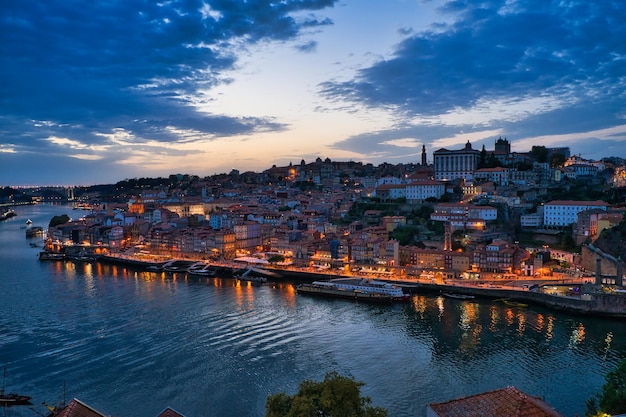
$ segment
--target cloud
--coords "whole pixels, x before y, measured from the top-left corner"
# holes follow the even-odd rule
[[[209,5],[202,0],[142,1],[98,1],[42,0],[27,2],[10,2],[3,5],[0,35],[0,109],[4,123],[3,136],[15,138],[24,146],[35,146],[48,136],[64,137],[86,144],[96,144],[103,140],[101,133],[110,133],[119,128],[132,132],[136,140],[153,140],[168,142],[188,141],[189,137],[178,132],[196,130],[198,139],[245,134],[283,128],[279,123],[261,118],[242,118],[200,113],[195,106],[199,90],[230,81],[222,75],[235,67],[238,55],[257,42],[297,39],[302,29],[331,24],[328,20],[311,16],[295,18],[298,12],[314,11],[333,6],[336,0],[302,0],[234,2],[214,1]]]
[[[320,93],[334,103],[350,103],[375,109],[387,108],[398,124],[373,134],[360,135],[338,142],[335,147],[379,153],[381,144],[404,137],[412,131],[418,141],[436,145],[437,135],[450,138],[461,133],[497,132],[518,138],[537,137],[543,134],[565,134],[604,128],[622,124],[626,106],[626,42],[626,5],[620,2],[554,1],[519,0],[515,1],[488,0],[476,2],[460,1],[447,1],[440,7],[441,21],[433,23],[430,30],[415,33],[403,28],[404,39],[396,46],[391,55],[357,71],[350,80],[331,80],[319,85]],[[483,138],[491,142],[495,138]]]
[[[353,80],[341,82],[329,82],[322,85],[324,94],[331,97],[365,102],[371,106],[392,105],[409,114],[432,115],[451,111],[458,107],[468,109],[482,100],[519,99],[549,95],[558,96],[565,102],[624,92],[624,78],[614,85],[615,76],[623,62],[626,45],[616,39],[625,39],[626,29],[624,22],[626,8],[620,3],[603,2],[599,5],[583,2],[568,2],[571,6],[562,6],[556,2],[517,1],[513,3],[498,1],[466,2],[447,2],[440,10],[454,14],[456,21],[442,28],[408,37],[397,46],[392,58],[380,61],[369,67],[361,69]]]

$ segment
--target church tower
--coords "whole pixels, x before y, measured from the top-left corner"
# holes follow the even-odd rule
[[[424,144],[422,148],[421,161],[421,165],[423,166],[427,166],[427,158],[425,145]]]

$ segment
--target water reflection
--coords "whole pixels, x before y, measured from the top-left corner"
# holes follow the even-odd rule
[[[364,381],[366,394],[396,417],[424,416],[425,404],[513,385],[532,395],[541,396],[566,416],[583,415],[586,399],[601,388],[606,373],[626,354],[626,329],[622,322],[569,315],[533,306],[523,309],[488,300],[458,300],[429,295],[416,295],[405,305],[382,306],[298,296],[292,283],[280,282],[257,287],[243,286],[226,277],[196,277],[134,270],[95,262],[88,265],[69,262],[26,262],[1,254],[3,269],[0,287],[0,356],[11,365],[12,385],[33,395],[39,401],[51,401],[68,379],[68,394],[97,405],[110,414],[153,417],[167,404],[189,415],[232,415],[263,416],[267,393],[295,390],[303,379],[319,380],[331,369]],[[6,233],[9,223],[0,225],[2,242],[23,241],[23,233],[16,224],[14,236]],[[33,250],[25,244],[24,258],[34,258]],[[158,409],[146,410],[146,403]]]

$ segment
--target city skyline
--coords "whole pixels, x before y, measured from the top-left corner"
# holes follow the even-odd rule
[[[609,156],[626,157],[626,64],[626,4],[614,3],[511,1],[373,1],[297,0],[244,2],[176,0],[161,3],[116,1],[79,3],[52,1],[12,2],[3,7],[0,35],[1,60],[0,175],[3,185],[83,185],[113,183],[126,178],[166,176],[175,172],[205,176],[237,169],[242,172],[324,158],[378,163],[420,163],[422,145],[426,146],[430,159],[437,148],[459,149],[469,140],[475,149],[490,148],[499,136],[509,139],[513,151],[526,152],[534,145],[570,148],[571,152],[593,160]]]

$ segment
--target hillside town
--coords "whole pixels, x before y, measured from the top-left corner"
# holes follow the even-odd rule
[[[625,221],[626,167],[622,158],[607,158],[597,161],[570,154],[569,148],[548,148],[536,146],[526,153],[511,152],[511,143],[505,138],[497,138],[492,149],[474,149],[469,141],[462,149],[437,149],[429,155],[423,146],[420,163],[375,166],[358,162],[339,162],[328,159],[272,167],[260,173],[236,171],[202,178],[186,174],[154,179],[128,179],[111,186],[38,188],[19,191],[36,202],[72,203],[71,221],[49,225],[47,249],[56,253],[71,247],[94,253],[118,253],[126,256],[200,259],[218,262],[245,260],[289,268],[369,274],[383,277],[426,276],[434,280],[561,276],[567,278],[600,277],[603,283],[622,286],[625,251],[624,244],[596,244]]]

